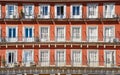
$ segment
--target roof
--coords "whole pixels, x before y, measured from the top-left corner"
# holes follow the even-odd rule
[[[13,2],[85,2],[98,1],[103,1],[112,2],[110,1],[116,2],[114,1],[120,2],[120,0],[0,0],[0,2],[4,2],[8,1]]]

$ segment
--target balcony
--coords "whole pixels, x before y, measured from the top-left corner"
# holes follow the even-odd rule
[[[47,48],[52,48],[50,47],[55,48],[59,47],[62,48],[68,48],[66,47],[71,48],[88,48],[92,47],[99,48],[104,48],[111,47],[111,49],[118,48],[120,47],[120,43],[119,41],[120,39],[116,37],[114,39],[114,36],[109,37],[103,36],[103,38],[101,38],[101,39],[96,36],[86,38],[82,38],[82,40],[78,40],[80,41],[74,39],[73,41],[73,37],[69,40],[64,39],[66,38],[62,39],[59,39],[57,38],[50,40],[47,38],[46,39],[44,38],[45,39],[38,37],[33,36],[31,37],[27,37],[17,36],[19,37],[12,38],[6,37],[2,37],[0,40],[1,40],[0,45],[1,49],[2,47],[4,48],[8,48],[10,46],[15,46],[13,47],[17,48],[22,46],[23,48],[27,46],[30,46],[30,48],[36,48],[34,47],[38,48],[42,48],[42,46],[45,46]]]
[[[54,22],[58,21],[73,22],[79,22],[77,21],[82,22],[91,22],[92,20],[92,22],[96,21],[101,22],[114,21],[112,22],[117,21],[119,22],[120,20],[120,15],[118,14],[114,14],[107,16],[109,15],[103,15],[99,14],[98,17],[94,18],[90,18],[84,15],[81,16],[83,17],[78,18],[77,16],[76,18],[74,17],[75,18],[68,16],[70,15],[64,16],[62,16],[54,17],[54,14],[49,16],[45,16],[38,14],[31,15],[27,15],[19,14],[19,16],[15,15],[6,16],[3,12],[2,18],[1,16],[1,21],[37,21],[37,23],[41,21],[47,21]]]
[[[20,66],[16,68],[17,67],[11,67],[13,68],[9,67],[4,67],[0,68],[0,74],[22,74],[26,73],[31,74],[49,74],[54,73],[55,74],[59,73],[66,74],[70,73],[73,74],[82,74],[86,73],[91,74],[120,74],[120,70],[119,66],[113,66],[113,65],[117,65],[115,64],[111,64],[112,66],[110,67],[104,66],[100,67],[102,66],[88,66],[90,65],[86,66],[88,65],[84,66],[80,65],[82,66],[73,66],[75,65],[69,66],[66,65],[62,66],[49,66],[51,65],[47,66],[39,66],[41,65],[37,66],[32,66],[31,64],[28,68],[28,66]],[[103,61],[102,63],[104,63]]]

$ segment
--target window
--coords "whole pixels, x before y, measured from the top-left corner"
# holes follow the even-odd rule
[[[72,65],[75,66],[80,66],[82,62],[82,54],[80,50],[72,50],[72,60],[71,58],[72,62]]]
[[[7,4],[6,7],[6,18],[17,18],[18,16],[18,6],[14,4]]]
[[[71,5],[71,10],[72,14],[71,12],[71,18],[82,18],[82,5]]]
[[[56,53],[56,65],[59,66],[65,66],[65,62],[66,58],[65,54],[66,54],[64,50],[57,50]]]
[[[88,29],[88,35],[87,33],[88,37],[88,41],[91,42],[97,42],[98,40],[98,31],[96,25],[95,27],[93,26],[89,26]]]
[[[39,16],[37,17],[44,18],[49,18],[50,16],[50,6],[48,5],[40,5],[40,9]]]
[[[106,50],[105,53],[105,66],[110,67],[115,65],[115,51],[111,50]]]
[[[30,18],[28,19],[33,18],[34,18],[34,5],[26,5],[28,4],[24,5],[24,16],[25,14],[24,18]]]
[[[104,41],[107,42],[113,42],[114,36],[115,38],[115,33],[114,26],[105,26],[104,29]]]
[[[104,13],[104,18],[111,18],[116,17],[115,12],[115,7],[114,3],[112,3],[106,4],[108,3],[104,4],[104,11],[103,15]]]
[[[71,34],[72,39],[71,40],[76,42],[80,42],[81,40],[81,28],[79,26],[75,26],[73,27],[72,28],[72,36]]]
[[[97,18],[98,16],[98,4],[88,4],[88,6],[87,13],[89,14],[87,14],[88,18]]]
[[[34,41],[34,31],[33,27],[24,27],[24,41],[28,41],[27,42],[29,41],[30,42]]]
[[[65,27],[56,27],[56,41],[60,42],[61,41],[65,41]]]
[[[24,50],[23,53],[23,62],[26,64],[31,64],[29,63],[33,62],[33,51],[31,50]]]
[[[64,5],[56,5],[55,8],[55,18],[60,18],[61,19],[66,17],[66,6]]]
[[[98,65],[98,61],[99,63],[98,58],[98,54],[97,50],[89,50],[88,53],[88,62],[89,66],[90,66],[94,67],[92,66],[97,67]]]
[[[17,39],[18,35],[17,37],[18,32],[18,28],[13,26],[8,26],[7,29],[7,41],[12,42],[16,42],[18,38]]]
[[[13,64],[17,62],[17,51],[13,50],[7,50],[6,57],[7,55],[7,64]]]
[[[49,60],[50,62],[49,55],[49,51],[47,50],[41,50],[40,53],[40,60],[41,66],[49,66]]]
[[[40,37],[41,41],[45,42],[49,41],[49,27],[40,27]]]

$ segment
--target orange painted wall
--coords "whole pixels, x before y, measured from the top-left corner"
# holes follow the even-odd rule
[[[53,41],[55,40],[55,27],[59,25],[59,26],[62,25],[66,26],[66,41],[68,41],[72,38],[70,38],[71,26],[80,25],[82,28],[82,40],[85,41],[86,41],[87,26],[98,26],[98,34],[99,38],[98,36],[99,41],[103,41],[103,26],[108,25],[114,25],[115,27],[115,33],[116,37],[120,39],[120,20],[118,24],[118,22],[95,22],[97,21],[93,22],[67,22],[61,21],[63,22],[38,22],[40,23],[33,22],[27,23],[29,22],[22,23],[12,22],[8,23],[4,22],[5,23],[1,22],[0,21],[0,26],[2,30],[2,36],[5,37],[6,35],[6,26],[11,25],[17,25],[18,27],[18,36],[20,37],[19,40],[21,40],[23,35],[23,28],[25,25],[30,26],[34,26],[34,31],[35,37],[39,36],[39,27],[42,26],[50,26],[50,40]],[[99,53],[99,59],[100,61],[99,65],[102,66],[104,65],[103,60],[104,62],[104,49],[97,49]],[[87,49],[85,48],[80,50],[82,50],[82,57],[83,61],[82,62],[83,65],[87,65]],[[55,49],[50,49],[50,64],[52,65],[56,64],[54,63],[55,61]],[[71,51],[71,49],[66,49],[66,57],[67,55],[66,60],[67,61],[66,64],[69,65],[70,65]],[[113,49],[116,50],[116,64],[119,65],[120,65],[120,50],[118,49]],[[80,4],[84,5],[82,6],[83,12],[82,10],[83,17],[84,17],[88,16],[86,15],[87,11],[87,4],[85,3],[80,3]],[[35,62],[37,62],[39,57],[39,49],[34,49],[34,58]],[[55,4],[54,3],[50,3],[51,6],[50,9],[51,12],[50,13],[52,18],[55,16],[52,14],[55,14],[54,9],[55,11],[54,6]],[[72,3],[67,3],[66,6],[67,9],[65,10],[67,11],[66,14],[67,17],[70,17],[70,4],[74,4]],[[17,49],[18,51],[18,61],[21,62],[22,62],[22,49]],[[99,14],[100,12],[99,16],[101,16],[103,11],[103,4],[101,1],[99,4]],[[117,9],[120,9],[120,3],[116,3],[115,10],[116,10],[115,12],[120,15],[120,10]],[[0,53],[1,58],[2,56],[5,57],[6,51],[6,49],[2,49],[1,48]],[[5,3],[2,3],[2,14],[3,12],[2,17],[6,16],[5,15]],[[39,9],[38,7],[39,3],[36,3],[35,6],[35,15],[37,16]],[[18,3],[18,8],[19,14],[22,8],[22,3]],[[74,3],[77,4],[78,4],[78,3]],[[62,4],[64,4],[63,2]]]

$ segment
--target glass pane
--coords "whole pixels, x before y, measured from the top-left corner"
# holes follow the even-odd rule
[[[8,30],[9,36],[8,34],[8,38],[11,38],[12,36],[12,29],[10,27]]]
[[[13,38],[17,37],[16,36],[16,30],[17,29],[13,28]]]
[[[30,36],[29,36],[31,39],[32,35],[32,28],[30,28],[29,31]]]
[[[25,28],[25,37],[28,38],[28,28]]]

